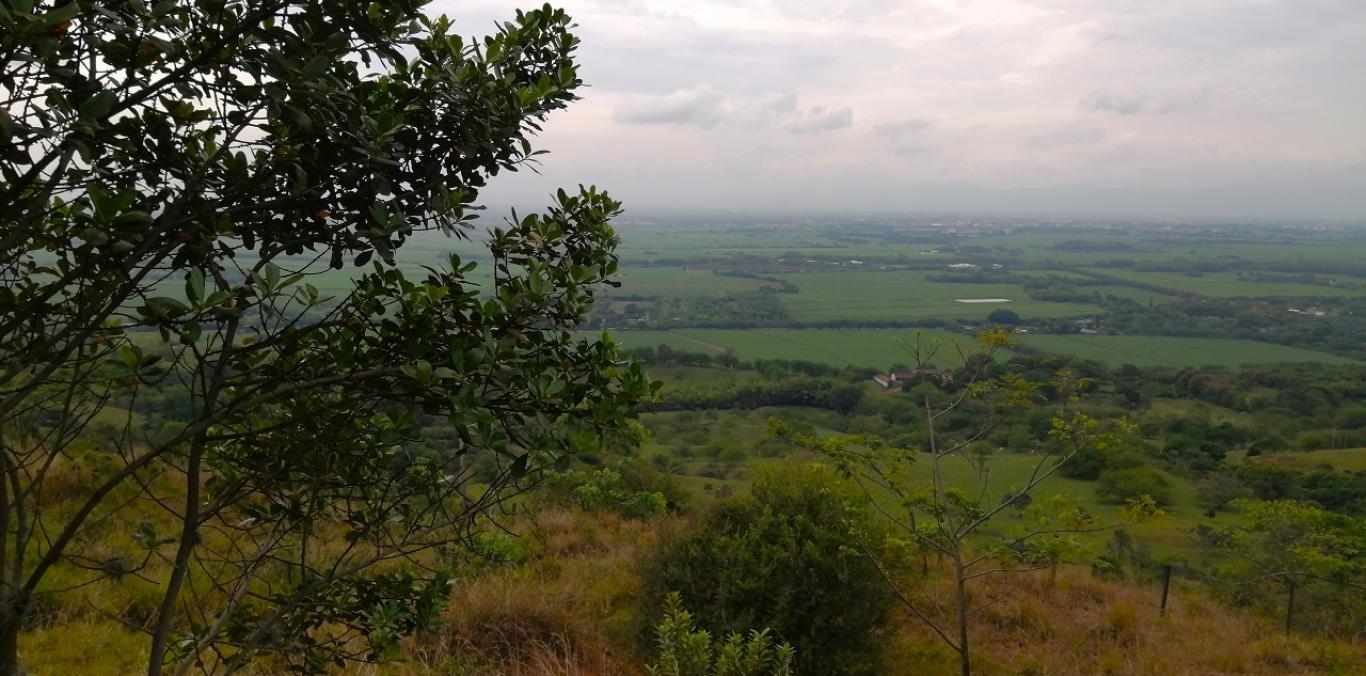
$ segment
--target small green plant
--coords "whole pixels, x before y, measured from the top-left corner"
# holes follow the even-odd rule
[[[663,617],[655,630],[659,654],[657,660],[647,668],[647,673],[654,676],[787,676],[793,673],[795,650],[787,643],[775,644],[768,629],[750,631],[747,638],[739,633],[731,633],[724,641],[714,642],[710,632],[695,628],[693,616],[685,609],[680,594],[671,591],[665,599]]]
[[[565,490],[572,494],[574,502],[582,509],[592,512],[615,511],[626,517],[636,519],[647,519],[664,513],[668,508],[668,503],[663,493],[656,491],[638,491],[629,486],[620,473],[613,468],[605,468],[594,472],[572,470],[551,475],[549,482],[551,486]]]

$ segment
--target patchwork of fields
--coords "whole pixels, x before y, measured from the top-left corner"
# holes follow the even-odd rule
[[[1026,232],[970,238],[962,248],[947,236],[944,243],[910,242],[890,244],[859,235],[833,236],[820,230],[627,228],[622,229],[620,287],[602,289],[603,306],[633,318],[663,312],[659,305],[700,298],[742,297],[774,283],[760,279],[716,274],[715,268],[733,268],[725,260],[760,260],[807,267],[813,271],[764,273],[795,284],[798,292],[772,296],[795,322],[911,322],[933,318],[978,325],[996,308],[1012,310],[1027,322],[1104,316],[1108,309],[1082,300],[1092,293],[1130,299],[1147,308],[1180,301],[1180,297],[1122,284],[1127,281],[1212,298],[1271,297],[1352,298],[1366,296],[1366,290],[1292,281],[1251,281],[1235,272],[1149,272],[1120,267],[1096,267],[1102,260],[1127,259],[1140,262],[1217,260],[1222,264],[1239,260],[1341,263],[1366,250],[1355,241],[1339,245],[1310,239],[1301,243],[1237,242],[1213,244],[1197,240],[1099,233]],[[743,359],[786,358],[883,369],[913,360],[897,340],[913,335],[912,329],[762,329],[744,330],[681,328],[672,331],[622,330],[615,334],[631,347],[664,345],[683,350],[735,353]],[[1349,359],[1313,350],[1248,340],[1127,335],[1031,334],[1019,337],[1022,345],[1045,352],[1073,355],[1114,365],[1165,366],[1241,365],[1290,362],[1357,363]],[[417,235],[398,266],[411,276],[422,277],[424,265],[442,265],[451,251],[481,263],[468,277],[487,291],[494,286],[487,252],[477,232],[473,241],[428,234]],[[967,256],[986,252],[1006,262],[1002,274],[1057,285],[1059,301],[1035,300],[1021,284],[931,281]],[[364,269],[325,270],[308,280],[328,295],[339,295],[349,290],[353,277]],[[879,264],[860,264],[857,257],[902,256],[912,269],[885,269]],[[926,335],[947,342],[966,340],[964,334],[929,330]],[[1343,286],[1366,285],[1361,278],[1343,276]],[[1093,273],[1118,280],[1105,284],[1083,273]],[[664,260],[693,262],[664,265],[640,264]],[[806,256],[824,257],[818,266]],[[943,268],[924,269],[930,261]]]

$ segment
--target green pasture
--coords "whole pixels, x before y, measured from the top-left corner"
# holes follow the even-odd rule
[[[709,352],[714,353],[719,351],[689,339],[678,333],[664,330],[614,330],[610,332],[614,340],[629,349],[644,348],[655,348],[661,345],[665,345],[673,349],[694,352]],[[589,338],[596,338],[601,333],[594,331],[586,331],[580,333]]]
[[[1354,472],[1366,472],[1366,448],[1353,448],[1349,449],[1326,449],[1306,452],[1279,454],[1259,461],[1289,465],[1304,469],[1313,469],[1323,465],[1327,465],[1341,471]]]
[[[984,318],[994,309],[1008,308],[1025,318],[1048,318],[1088,315],[1099,311],[1098,307],[1088,304],[1045,302],[1030,299],[1022,287],[1014,284],[945,283],[928,281],[924,271],[792,273],[779,276],[798,285],[799,293],[782,295],[782,302],[798,320],[817,321],[843,319],[878,320],[905,320],[931,317]],[[962,303],[957,299],[1002,298],[1011,301],[1003,303]]]
[[[1161,233],[1118,233],[1022,229],[1010,234],[967,238],[961,242],[978,246],[1018,250],[1022,261],[1056,261],[1076,265],[1085,265],[1094,261],[1120,259],[1149,262],[1183,259],[1193,260],[1303,263],[1308,262],[1337,263],[1358,263],[1366,258],[1366,240],[1355,234],[1333,234],[1290,236],[1283,232],[1218,239],[1189,236],[1168,236]],[[1093,246],[1093,250],[1078,251],[1057,247],[1069,242],[1084,242]]]
[[[691,266],[649,267],[622,266],[614,279],[621,283],[620,287],[603,289],[601,293],[606,297],[621,296],[685,296],[735,294],[756,291],[764,285],[773,286],[773,283],[757,279],[719,275],[712,268]]]
[[[1102,268],[1093,271],[1104,275],[1210,297],[1269,297],[1274,296],[1297,297],[1340,297],[1363,295],[1363,291],[1336,287],[1290,282],[1253,282],[1241,280],[1235,272],[1213,272],[1195,275],[1178,272],[1148,272],[1114,268]]]

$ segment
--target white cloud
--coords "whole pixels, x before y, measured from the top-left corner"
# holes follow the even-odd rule
[[[1366,187],[1359,183],[1366,155],[1366,90],[1358,81],[1366,66],[1366,2],[1348,0],[970,0],[561,0],[580,25],[582,74],[591,86],[571,111],[551,117],[546,128],[545,174],[576,183],[581,173],[600,183],[629,185],[638,201],[730,199],[726,206],[801,206],[818,184],[865,207],[918,206],[908,186],[948,183],[981,187],[1004,201],[1012,188],[1049,189],[1056,195],[1100,189],[1203,191],[1226,200],[1239,185],[1249,204],[1288,182],[1326,192],[1322,204],[1340,214],[1345,203],[1366,206]],[[486,31],[492,18],[510,16],[521,0],[436,0],[436,8],[463,20],[462,32]],[[1222,201],[1211,209],[1243,207]]]

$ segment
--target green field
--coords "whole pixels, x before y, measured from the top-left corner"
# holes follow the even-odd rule
[[[623,266],[614,279],[622,283],[620,287],[605,289],[601,292],[605,297],[622,296],[684,296],[734,294],[756,291],[764,285],[773,286],[771,282],[767,283],[757,279],[719,275],[711,268],[678,266],[662,267],[635,267]]]
[[[903,320],[933,317],[985,317],[995,308],[1008,308],[1027,318],[1045,318],[1087,315],[1099,311],[1096,306],[1087,304],[1044,302],[1030,299],[1021,286],[1013,284],[943,283],[927,281],[923,271],[793,273],[778,276],[799,286],[798,294],[784,294],[781,300],[795,318],[808,321],[843,319],[883,320]],[[962,303],[958,299],[1008,298],[1007,303]]]
[[[1353,360],[1325,353],[1293,347],[1249,340],[1115,335],[1019,335],[1021,344],[1043,351],[1070,355],[1114,365],[1131,364],[1138,366],[1168,366],[1185,367],[1215,365],[1230,366],[1290,362],[1318,362],[1336,364],[1355,364]]]
[[[1092,270],[1099,274],[1211,297],[1268,297],[1272,296],[1339,297],[1361,295],[1363,291],[1321,285],[1289,282],[1250,282],[1241,280],[1235,272],[1214,272],[1197,275],[1191,275],[1178,272],[1143,272],[1124,269],[1104,268]]]
[[[1288,465],[1311,470],[1323,465],[1330,466],[1340,471],[1355,472],[1366,472],[1366,448],[1353,448],[1349,449],[1328,449],[1305,452],[1283,454],[1269,457],[1262,461]]]
[[[676,332],[660,330],[614,330],[610,332],[615,340],[629,349],[642,348],[652,348],[664,345],[674,349],[695,352],[717,352],[717,350],[689,339],[680,333]],[[581,333],[590,338],[596,337],[600,332],[585,331]]]

